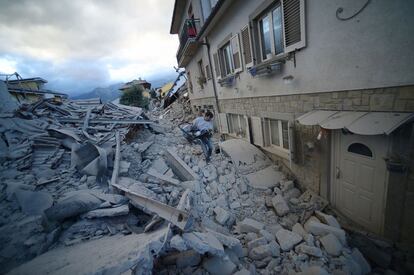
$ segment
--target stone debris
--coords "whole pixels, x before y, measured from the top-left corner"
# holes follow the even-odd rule
[[[336,236],[331,233],[328,234],[320,238],[319,241],[320,241],[322,245],[329,254],[335,256],[339,256],[341,253],[343,245],[341,243]]]
[[[3,195],[2,216],[12,222],[6,223],[0,219],[1,263],[0,273],[18,274],[30,270],[40,274],[55,273],[88,274],[92,273],[171,274],[339,274],[365,274],[373,270],[359,250],[348,245],[346,233],[334,217],[323,212],[328,202],[309,190],[304,191],[262,152],[256,147],[242,140],[228,140],[221,143],[222,154],[213,154],[211,161],[206,164],[200,145],[188,143],[177,126],[179,122],[187,122],[194,118],[187,100],[178,99],[165,110],[156,108],[144,115],[140,109],[132,109],[110,103],[84,106],[68,101],[59,104],[49,101],[34,104],[17,111],[20,115],[0,120],[6,150],[0,157],[6,161],[0,165]],[[23,120],[22,114],[31,117]]]
[[[276,195],[273,199],[272,197],[272,204],[274,208],[279,216],[283,216],[287,214],[290,210],[284,198],[280,195]]]
[[[280,245],[282,250],[285,251],[291,250],[294,246],[300,242],[303,238],[299,235],[291,231],[285,229],[281,229],[276,233],[276,237],[278,242]]]
[[[187,250],[187,246],[186,243],[183,238],[180,235],[176,235],[172,237],[170,241],[170,246],[175,249],[179,251],[183,251]]]
[[[245,218],[244,220],[237,224],[241,233],[246,233],[253,232],[257,233],[261,231],[260,230],[264,229],[264,224],[255,220],[249,218]]]

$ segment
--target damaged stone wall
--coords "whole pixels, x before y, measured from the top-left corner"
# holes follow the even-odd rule
[[[338,110],[375,111],[414,112],[414,86],[404,86],[400,87],[395,87],[376,89],[344,91],[281,96],[261,97],[252,97],[228,99],[219,99],[220,109],[222,113],[230,113],[261,117],[276,118],[277,114],[287,113],[291,114],[295,117],[312,110],[319,109]],[[292,163],[291,172],[298,178],[300,183],[316,191],[327,188],[319,185],[326,181],[327,175],[321,175],[321,172],[326,170],[321,159],[321,153],[324,158],[328,157],[330,148],[326,148],[328,144],[319,143],[316,139],[319,127],[305,127],[295,124],[296,148],[299,154],[299,164]],[[303,153],[304,147],[303,141],[310,141],[315,142],[315,150],[309,154]],[[287,161],[275,155],[271,157],[287,164]],[[195,102],[201,102],[200,98]]]
[[[290,173],[298,180],[298,184],[304,189],[308,188],[319,194],[321,189],[322,150],[326,150],[328,148],[323,148],[322,142],[318,141],[317,138],[321,128],[318,126],[305,126],[295,123],[294,126],[294,161],[291,161],[285,158],[280,157],[265,150],[264,151],[272,160],[282,164],[286,173]],[[310,149],[306,143],[311,143],[314,147]]]

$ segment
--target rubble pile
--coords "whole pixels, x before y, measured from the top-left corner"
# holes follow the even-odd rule
[[[2,213],[1,228],[3,269],[2,273],[34,257],[38,257],[12,270],[12,275],[31,270],[43,273],[121,273],[132,270],[134,274],[268,274],[368,274],[372,269],[359,250],[350,246],[345,232],[334,217],[322,212],[328,203],[312,192],[299,189],[294,180],[286,177],[276,165],[255,150],[247,159],[230,153],[231,142],[214,142],[221,150],[213,155],[210,163],[206,164],[200,146],[188,143],[177,126],[181,122],[194,118],[179,99],[165,111],[156,110],[147,115],[151,120],[141,118],[134,110],[117,105],[87,107],[68,102],[58,106],[48,102],[30,106],[17,114],[3,119],[15,121],[24,126],[14,127],[10,122],[2,121],[2,136],[8,146],[22,146],[9,151],[1,167],[2,187],[8,195],[1,201]],[[138,123],[147,125],[133,128],[134,135],[127,142],[121,141],[128,129],[116,123],[102,124],[103,117],[113,121],[123,121],[123,126]],[[38,150],[36,144],[48,145],[48,151]],[[20,127],[31,130],[14,134]],[[80,270],[82,264],[89,265]]]
[[[159,118],[163,118],[167,119],[174,124],[177,125],[184,122],[191,122],[195,117],[195,115],[193,114],[189,98],[182,96],[184,97],[179,97],[174,103],[170,105],[165,109],[155,110],[153,113],[154,116],[159,116]]]
[[[95,239],[119,231],[128,234],[132,231],[126,227],[128,220],[128,200],[123,196],[115,194],[106,194],[108,188],[107,179],[111,177],[111,172],[113,165],[113,148],[116,130],[126,133],[130,124],[151,123],[139,117],[142,109],[108,103],[103,105],[97,104],[78,104],[72,101],[56,102],[52,100],[43,100],[30,105],[22,105],[17,110],[1,114],[0,123],[1,136],[0,141],[1,152],[0,159],[1,197],[0,236],[2,244],[0,262],[0,274],[17,265],[41,254],[59,244],[70,245],[89,239]],[[118,221],[104,221],[107,217],[124,216]]]

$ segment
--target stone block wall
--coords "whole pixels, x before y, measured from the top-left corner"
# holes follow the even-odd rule
[[[260,97],[251,97],[228,99],[219,99],[220,111],[224,113],[232,113],[253,116],[273,118],[278,118],[282,114],[288,114],[295,119],[302,114],[316,109],[323,110],[354,111],[414,112],[414,86],[395,87],[360,90],[328,92],[307,94]],[[328,187],[322,185],[329,185],[329,173],[330,151],[329,132],[326,140],[317,141],[316,137],[321,130],[319,126],[304,126],[294,122],[295,163],[267,152],[272,159],[280,164],[296,178],[301,186],[308,188],[318,193],[323,193]],[[410,150],[405,150],[405,158],[411,160],[404,178],[390,177],[390,181],[387,200],[385,236],[397,241],[407,241],[414,244],[414,220],[411,215],[414,209],[414,145]],[[213,97],[202,99],[192,100],[192,105],[215,105]],[[414,140],[414,133],[404,137],[404,141],[394,141],[394,143],[405,144],[405,149]],[[315,146],[312,151],[306,151],[304,144],[309,141],[313,142]],[[399,181],[399,189],[395,187],[393,181]],[[394,135],[406,135],[395,131]]]
[[[302,114],[317,109],[324,110],[353,111],[377,111],[414,112],[414,86],[405,86],[403,87],[395,87],[375,89],[330,92],[294,95],[263,97],[255,97],[228,99],[220,99],[219,102],[221,112],[226,113],[231,113],[262,117],[275,118],[282,113],[287,113],[296,118]],[[298,161],[292,163],[277,156],[271,154],[272,158],[281,162],[292,171],[297,178],[300,184],[316,192],[320,191],[322,163],[321,157],[328,158],[330,149],[327,145],[315,140],[321,128],[317,126],[312,127],[299,125],[296,122],[294,126],[296,156]],[[304,144],[309,141],[314,142],[316,148],[311,152],[303,153]]]

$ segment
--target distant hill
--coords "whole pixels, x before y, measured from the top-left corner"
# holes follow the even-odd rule
[[[125,83],[117,83],[109,86],[105,88],[99,87],[92,90],[92,91],[76,95],[71,97],[73,99],[84,99],[95,98],[100,97],[103,102],[107,102],[112,101],[120,97],[121,93],[118,89]],[[151,85],[152,88],[157,88],[161,87],[166,83],[174,81],[178,75],[177,73],[173,72],[160,76],[156,76],[146,79]]]
[[[96,88],[89,92],[81,94],[71,97],[73,99],[84,99],[95,98],[100,97],[103,102],[106,102],[111,101],[119,97],[120,97],[121,93],[118,89],[124,84],[122,83],[116,83],[104,88],[100,87]]]

